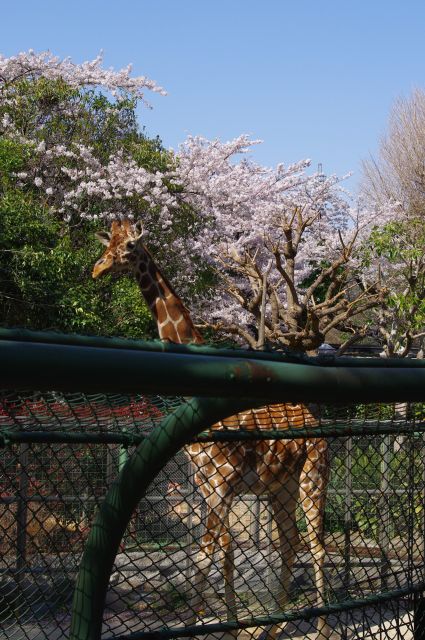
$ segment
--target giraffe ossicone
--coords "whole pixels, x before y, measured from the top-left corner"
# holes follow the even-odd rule
[[[194,469],[195,481],[207,505],[205,532],[201,539],[190,603],[192,614],[190,622],[194,622],[198,612],[204,608],[202,596],[215,551],[219,547],[223,553],[223,573],[226,611],[228,620],[236,620],[238,615],[238,600],[234,585],[234,559],[232,537],[229,524],[229,513],[235,496],[248,493],[269,495],[277,528],[281,562],[278,594],[274,598],[279,610],[283,610],[288,603],[291,577],[298,544],[298,531],[296,521],[296,507],[300,499],[304,511],[313,563],[318,606],[325,605],[324,557],[324,510],[328,477],[327,441],[322,438],[282,440],[261,440],[227,444],[223,442],[195,443],[184,447]],[[160,339],[182,344],[191,343],[203,344],[203,338],[195,326],[186,307],[156,263],[143,241],[143,229],[141,224],[124,221],[113,221],[110,232],[100,232],[97,237],[107,248],[93,267],[93,278],[109,272],[130,272],[134,274],[143,295],[156,321]],[[211,430],[235,429],[252,430],[279,430],[317,425],[318,421],[307,406],[300,404],[281,403],[242,412],[212,425]],[[272,624],[261,634],[261,640],[278,638],[282,625]],[[318,638],[330,638],[330,630],[323,616],[317,623]],[[236,637],[236,632],[230,632],[227,637]]]

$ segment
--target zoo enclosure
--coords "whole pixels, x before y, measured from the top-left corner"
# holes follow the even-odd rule
[[[336,362],[283,357],[278,354],[258,354],[250,352],[220,351],[203,347],[185,348],[159,344],[132,344],[127,341],[113,341],[4,332],[1,347],[5,376],[1,386],[20,396],[21,409],[25,398],[21,390],[38,389],[46,407],[66,403],[72,408],[71,399],[92,408],[85,418],[75,410],[66,416],[57,409],[45,413],[44,420],[39,420],[33,406],[32,414],[13,424],[13,429],[3,435],[4,444],[19,443],[21,467],[28,462],[28,454],[37,455],[36,447],[48,442],[66,445],[96,446],[109,441],[111,446],[118,445],[134,446],[143,439],[139,428],[156,425],[164,414],[174,412],[170,417],[176,427],[174,448],[218,418],[252,404],[282,400],[282,391],[288,401],[326,401],[335,398],[335,381],[341,386],[339,401],[362,402],[401,400],[411,401],[423,399],[425,369],[418,362],[402,363],[340,359]],[[384,523],[389,517],[388,496],[406,493],[406,488],[384,486],[394,436],[404,431],[407,441],[402,443],[403,461],[397,470],[405,482],[411,480],[406,500],[397,502],[408,530],[405,578],[408,584],[398,588],[399,596],[423,591],[423,543],[413,537],[423,536],[423,512],[417,511],[419,497],[423,500],[423,471],[420,464],[423,423],[422,406],[415,404],[408,419],[401,420],[391,407],[376,407],[371,411],[364,405],[362,417],[344,408],[332,413],[324,411],[320,427],[313,430],[339,442],[344,434],[343,456],[347,462],[353,455],[353,440],[361,438],[380,440],[380,472],[383,485],[376,489],[382,505]],[[86,545],[80,577],[85,575],[84,588],[85,603],[90,600],[90,612],[83,608],[74,612],[74,637],[96,637],[103,608],[102,598],[93,595],[95,569],[86,562],[94,542],[97,553],[103,553],[110,568],[116,552],[107,545],[103,547],[92,533]],[[131,402],[116,395],[102,396],[100,392],[124,391],[133,394],[143,391],[192,395],[197,387],[204,397],[215,394],[225,396],[251,396],[250,401],[200,400],[198,404],[182,403],[174,398],[140,398],[141,406],[132,409],[131,416],[119,416],[116,407],[129,407]],[[388,531],[385,526],[378,532],[382,539],[378,548],[380,581],[385,592],[398,584],[385,585],[385,563],[388,559]],[[351,528],[349,510],[344,517],[345,578],[350,579]],[[25,473],[14,497],[2,496],[5,504],[18,500],[16,517],[19,524],[25,512]],[[21,541],[18,534],[16,576],[28,575],[22,550],[25,527],[21,527]],[[353,488],[349,473],[344,473],[345,495],[352,498],[360,489]],[[16,609],[18,614],[27,611],[22,620],[32,616],[21,593]],[[109,476],[98,488],[100,497],[110,483],[112,453],[109,447]],[[99,403],[110,407],[94,419]],[[30,502],[48,502],[45,496],[33,495]],[[98,576],[105,591],[109,575]],[[62,495],[51,496],[51,502],[64,503]],[[58,424],[70,427],[59,435],[55,428]],[[97,396],[77,396],[77,389]],[[185,414],[189,410],[191,424],[185,426]],[[162,359],[169,376],[164,381]],[[30,635],[28,620],[22,635]],[[347,604],[346,599],[338,604],[343,611]],[[138,496],[132,496],[133,507],[138,503]],[[38,427],[37,431],[28,431],[28,425]],[[89,482],[86,469],[82,482]],[[111,505],[111,494],[103,505]],[[134,629],[127,623],[127,635]],[[84,354],[90,347],[89,362]],[[29,587],[21,581],[22,592]],[[110,432],[111,419],[116,431]],[[82,532],[69,530],[71,536]],[[114,540],[115,547],[119,550],[119,541]],[[11,399],[9,391],[2,396]],[[91,419],[93,428],[86,429]],[[60,571],[61,566],[48,568]],[[137,428],[129,433],[131,424]],[[296,436],[304,435],[298,428]],[[164,352],[159,358],[156,350]],[[132,511],[128,503],[124,509]],[[174,635],[185,635],[175,630]],[[251,624],[245,620],[242,626]]]

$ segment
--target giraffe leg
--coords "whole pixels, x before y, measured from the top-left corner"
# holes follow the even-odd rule
[[[206,531],[201,540],[201,547],[196,560],[196,570],[191,589],[192,595],[189,605],[191,613],[189,624],[195,624],[198,616],[204,605],[203,593],[205,589],[207,579],[213,560],[214,553],[218,547],[223,551],[223,572],[226,615],[228,621],[236,619],[236,601],[234,587],[234,560],[232,540],[229,528],[229,512],[231,507],[232,497],[226,499],[214,494],[207,499],[208,511],[206,522]],[[237,631],[222,634],[223,640],[237,637]]]
[[[299,538],[296,523],[296,508],[299,492],[299,482],[297,477],[289,477],[285,482],[278,494],[272,497],[272,501],[273,513],[278,532],[279,540],[279,551],[281,559],[281,564],[279,586],[278,592],[275,597],[277,608],[277,612],[283,612],[289,601],[289,595],[292,573],[293,564],[296,556]],[[258,640],[275,640],[282,630],[286,623],[278,623],[265,628]]]
[[[325,589],[324,566],[325,557],[324,538],[324,515],[328,474],[328,467],[327,444],[323,439],[314,439],[309,441],[307,449],[307,458],[301,473],[300,484],[300,497],[306,521],[309,544],[313,562],[315,582],[317,594],[316,604],[320,607],[325,605]],[[317,619],[317,640],[324,640],[331,637],[331,630],[324,616]]]
[[[190,624],[195,622],[199,611],[203,609],[203,593],[205,589],[206,582],[212,563],[215,550],[219,540],[211,530],[212,526],[216,527],[219,525],[215,512],[209,510],[207,514],[206,523],[207,530],[202,537],[200,543],[200,549],[196,558],[196,567],[194,576],[192,577],[191,592],[191,596],[189,604],[192,615]]]

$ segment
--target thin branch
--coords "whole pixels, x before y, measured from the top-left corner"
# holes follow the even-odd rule
[[[336,355],[339,356],[343,355],[351,346],[363,338],[367,335],[367,330],[365,326],[357,331],[351,336],[343,343],[339,347],[337,350]]]
[[[255,349],[257,344],[254,338],[248,331],[244,329],[240,326],[235,324],[217,323],[212,323],[205,321],[202,326],[203,328],[207,328],[211,329],[215,332],[222,332],[229,333],[240,336],[242,338],[248,343],[251,348]]]

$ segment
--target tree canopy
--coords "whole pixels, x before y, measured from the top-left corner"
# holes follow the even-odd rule
[[[107,163],[112,154],[126,154],[142,172],[160,170],[168,161],[159,139],[149,140],[137,124],[135,114],[135,99],[143,97],[142,88],[157,88],[151,81],[131,78],[127,69],[116,74],[102,70],[100,59],[78,66],[68,61],[60,61],[49,54],[37,55],[31,52],[10,59],[0,58],[0,225],[0,323],[4,326],[22,326],[80,332],[134,336],[155,335],[153,323],[134,283],[130,279],[93,283],[89,272],[100,250],[93,236],[98,224],[80,214],[87,208],[83,197],[77,198],[64,213],[64,195],[72,180],[69,176],[78,164],[78,155],[88,148],[92,163]],[[97,84],[120,94],[118,98],[108,97],[97,90]],[[80,208],[73,208],[77,200]]]
[[[364,161],[363,174],[363,189],[370,206],[383,207],[391,203],[397,203],[399,211],[398,219],[375,230],[371,237],[370,250],[379,255],[382,269],[389,291],[382,304],[372,314],[372,324],[376,338],[382,344],[384,354],[388,356],[406,356],[414,344],[422,351],[425,335],[425,233],[424,229],[425,213],[425,93],[417,88],[408,98],[398,99],[392,108],[387,132],[382,138],[377,157]]]
[[[115,219],[142,219],[146,242],[199,323],[206,329],[257,348],[269,342],[289,349],[314,350],[336,329],[346,345],[377,329],[377,315],[372,323],[373,309],[385,310],[393,304],[384,275],[390,273],[394,259],[384,247],[387,231],[402,223],[400,202],[394,199],[350,200],[339,178],[310,172],[308,159],[268,169],[253,162],[248,152],[258,142],[243,135],[226,143],[190,136],[175,154],[164,150],[159,139],[149,139],[139,126],[135,113],[138,102],[145,103],[145,91],[166,92],[146,77],[132,77],[130,67],[117,72],[103,69],[101,58],[78,65],[45,53],[27,52],[11,58],[0,57],[0,129],[1,213],[0,294],[4,300],[1,323],[131,336],[151,335],[153,323],[131,278],[92,283],[89,273],[99,251],[92,234]]]

